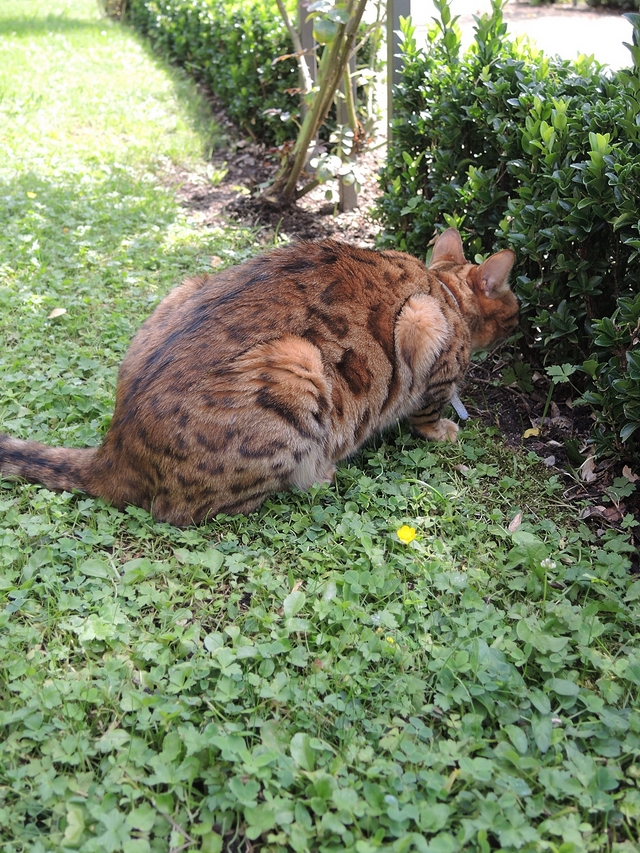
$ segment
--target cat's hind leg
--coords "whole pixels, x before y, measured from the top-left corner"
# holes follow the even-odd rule
[[[331,383],[325,372],[319,348],[296,335],[287,335],[256,346],[239,358],[235,369],[240,372],[240,384],[245,391],[251,391],[250,407],[245,414],[245,426],[255,425],[255,433],[247,435],[241,446],[241,453],[248,455],[263,441],[279,448],[274,454],[272,462],[282,470],[283,487],[291,485],[304,490],[318,482],[331,482],[335,469],[327,457],[327,442],[330,425]]]
[[[459,429],[454,422],[440,417],[441,411],[448,402],[455,387],[451,373],[450,360],[455,367],[455,353],[451,353],[451,329],[437,300],[426,294],[416,294],[408,299],[398,319],[396,331],[396,344],[398,359],[407,377],[405,381],[410,394],[421,394],[422,399],[415,401],[422,407],[410,415],[409,421],[414,432],[429,440],[441,441],[448,440],[455,441]]]

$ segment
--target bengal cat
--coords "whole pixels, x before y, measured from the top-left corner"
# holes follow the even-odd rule
[[[479,266],[465,261],[459,232],[449,228],[436,241],[429,267],[406,253],[361,249],[331,240],[294,244],[271,251],[220,273],[189,278],[167,296],[137,332],[119,371],[113,419],[101,445],[96,448],[54,448],[0,434],[0,474],[42,484],[53,490],[77,490],[106,499],[120,509],[130,503],[150,511],[156,519],[184,526],[221,514],[250,513],[271,493],[333,480],[336,463],[353,453],[371,436],[407,415],[414,431],[429,440],[456,439],[457,425],[441,416],[467,370],[471,351],[486,348],[509,335],[517,325],[518,305],[507,281],[515,257],[510,250],[499,251]]]

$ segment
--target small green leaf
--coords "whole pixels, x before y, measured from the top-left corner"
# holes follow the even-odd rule
[[[314,788],[316,796],[324,800],[330,799],[338,784],[335,778],[327,774],[323,774],[319,772],[319,773],[314,780]]]
[[[153,826],[157,816],[156,810],[148,803],[143,803],[142,805],[131,810],[126,819],[126,825],[134,829],[145,832],[149,832]]]
[[[315,763],[315,754],[310,744],[311,738],[307,733],[299,732],[292,737],[290,745],[290,752],[291,756],[298,766],[305,770],[310,771],[314,769]]]
[[[625,601],[635,601],[640,599],[640,579],[632,583],[629,587],[625,596]]]
[[[545,683],[545,687],[547,690],[563,696],[578,696],[580,692],[580,686],[570,680],[559,678],[550,678]]]
[[[520,754],[523,755],[527,753],[529,747],[527,737],[525,731],[520,727],[512,724],[505,726],[505,731],[511,742]]]
[[[290,618],[300,611],[304,606],[306,599],[305,593],[299,590],[298,591],[294,591],[287,595],[283,603],[283,610],[285,617]]]
[[[358,795],[354,788],[336,788],[332,794],[332,799],[338,809],[344,809],[348,811],[353,811],[356,809],[358,802]]]
[[[63,842],[66,846],[75,847],[79,845],[84,832],[85,827],[84,812],[81,806],[73,805],[68,805],[66,812],[66,825],[63,838]]]
[[[336,5],[327,13],[327,17],[331,20],[341,24],[347,24],[349,21],[349,13],[346,7],[341,5]]]
[[[240,777],[233,777],[228,784],[229,791],[235,796],[239,803],[251,807],[255,806],[257,798],[260,792],[260,784],[256,780],[248,779],[245,783]]]
[[[224,556],[221,552],[214,548],[207,550],[200,555],[202,565],[203,565],[210,570],[213,575],[222,567],[224,560]]]
[[[130,734],[123,729],[119,728],[110,729],[96,741],[96,746],[100,751],[105,753],[117,750],[130,741]]]
[[[271,803],[261,803],[257,805],[244,807],[244,815],[248,825],[247,836],[250,840],[256,840],[259,836],[273,828],[276,824],[276,816],[274,808]]]
[[[540,715],[533,714],[531,721],[533,735],[536,745],[541,753],[546,753],[550,747],[552,738],[553,729],[550,715]]]
[[[323,45],[330,44],[334,39],[338,31],[338,23],[332,20],[328,17],[317,17],[314,19],[313,30],[313,37],[319,44]]]
[[[114,577],[114,570],[105,561],[98,559],[87,559],[77,568],[80,573],[88,577],[107,579]]]
[[[201,853],[222,853],[223,847],[223,837],[216,832],[210,832],[202,836],[200,849]]]
[[[593,378],[598,370],[599,363],[596,359],[590,359],[583,362],[583,369],[589,376]]]
[[[555,365],[547,367],[546,370],[547,374],[551,377],[554,382],[559,383],[568,382],[570,376],[574,374],[578,369],[578,365],[568,364],[564,364],[560,365]]]
[[[147,838],[142,837],[140,838],[128,838],[122,841],[122,853],[150,853],[151,847]]]

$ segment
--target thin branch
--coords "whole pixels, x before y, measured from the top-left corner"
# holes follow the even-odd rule
[[[283,0],[276,0],[281,15],[293,43],[300,72],[302,80],[303,93],[308,94],[313,89],[313,83],[308,65],[305,56],[306,52],[303,48],[298,32],[291,22],[284,4]]]
[[[180,834],[186,841],[178,847],[173,847],[170,849],[170,853],[177,853],[188,848],[190,846],[197,843],[173,818],[171,815],[159,809],[156,804],[156,808],[161,815],[170,823],[174,831]]]
[[[295,196],[296,200],[301,198],[320,185],[321,181],[318,179],[313,179],[302,187],[301,189],[297,190]]]
[[[363,36],[359,43],[355,47],[353,53],[356,54],[361,51],[370,37],[374,34],[376,35],[375,41],[378,41],[377,35],[381,33],[381,28],[386,20],[386,12],[381,12],[380,3],[377,5],[376,16],[376,20],[369,24],[364,31]],[[375,43],[372,52],[372,63],[375,63],[376,53],[376,45]]]

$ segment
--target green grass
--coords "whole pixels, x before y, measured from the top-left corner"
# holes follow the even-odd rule
[[[233,849],[232,838],[263,850],[455,853],[459,851],[635,851],[640,830],[639,581],[630,574],[630,547],[623,531],[589,531],[563,502],[561,483],[544,475],[535,459],[506,449],[498,432],[470,424],[457,445],[427,446],[398,428],[340,467],[335,486],[273,497],[252,517],[220,518],[201,528],[181,530],[153,522],[141,509],[119,512],[98,501],[5,482],[0,485],[0,830],[2,851],[132,852]],[[207,230],[185,216],[160,178],[171,162],[197,169],[219,136],[195,90],[179,73],[160,64],[129,31],[102,19],[90,0],[0,2],[0,428],[14,434],[76,445],[98,442],[111,414],[117,366],[138,324],[183,273],[207,268],[211,253],[231,262],[254,250],[251,234],[238,228]],[[403,545],[395,532],[404,524],[416,530],[415,539]]]

